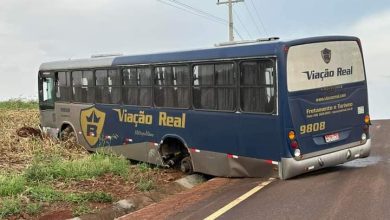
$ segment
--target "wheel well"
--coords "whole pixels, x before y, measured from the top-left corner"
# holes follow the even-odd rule
[[[67,128],[68,127],[70,127],[73,131],[73,127],[69,124],[66,123],[62,124],[60,131],[61,132]]]
[[[160,146],[160,147],[159,151],[164,163],[169,165],[170,166],[177,166],[179,165],[181,160],[186,157],[190,155],[190,154],[184,143],[178,138],[170,137],[166,137],[168,138],[165,138]]]
[[[62,124],[60,129],[58,133],[58,137],[59,139],[63,138],[61,136],[64,130],[66,130],[68,127],[70,130],[71,131],[75,132],[75,131],[72,125],[68,123],[63,123],[65,124]],[[76,138],[77,140],[77,136],[76,134]]]

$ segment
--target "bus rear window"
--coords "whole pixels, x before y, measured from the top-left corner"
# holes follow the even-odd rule
[[[363,81],[365,81],[363,61],[360,49],[356,41],[334,41],[332,42],[325,42],[308,44],[293,46],[289,48],[287,59],[287,71],[288,91],[292,92],[327,87]]]

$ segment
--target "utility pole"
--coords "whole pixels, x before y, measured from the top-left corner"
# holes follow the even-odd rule
[[[219,0],[217,0],[217,5],[226,4],[228,4],[229,16],[229,40],[230,42],[234,42],[234,34],[233,17],[233,3],[244,2],[244,0],[228,0],[224,2],[222,2]]]

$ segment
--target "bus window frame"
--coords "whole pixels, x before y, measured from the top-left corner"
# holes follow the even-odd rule
[[[90,70],[94,72],[93,73],[94,86],[93,86],[95,90],[95,96],[94,101],[92,104],[114,105],[123,105],[123,91],[122,91],[124,87],[123,84],[123,79],[122,70],[119,66],[117,67],[108,67],[90,68]],[[120,102],[118,103],[107,103],[97,102],[96,100],[97,94],[96,89],[99,87],[115,87],[120,89]],[[106,70],[107,72],[107,78],[110,70],[114,70],[118,71],[120,83],[120,85],[111,86],[107,85],[101,85],[97,86],[96,83],[96,71],[98,71],[99,70]]]
[[[39,109],[42,110],[53,110],[55,107],[55,103],[57,102],[56,97],[56,83],[55,72],[51,70],[49,71],[39,71],[38,79],[39,85],[38,83],[39,98],[38,96],[39,104]],[[53,103],[48,103],[47,101],[43,101],[44,92],[43,89],[43,79],[45,78],[52,78],[53,82],[53,87],[51,93],[52,100],[51,102]]]
[[[148,109],[154,108],[158,108],[154,105],[154,78],[153,65],[151,64],[140,64],[138,65],[124,65],[118,66],[120,74],[121,80],[121,102],[123,106],[136,107]],[[138,88],[140,87],[137,83],[137,86],[126,86],[124,85],[123,70],[125,69],[129,69],[132,68],[136,68],[134,69],[143,68],[149,68],[149,69],[151,72],[151,77],[150,81],[151,84],[147,86],[141,86],[141,87],[146,88],[148,88],[152,90],[151,95],[151,105],[135,105],[125,104],[124,99],[124,88]]]
[[[192,87],[193,74],[192,72],[191,63],[187,62],[183,62],[181,63],[169,63],[163,64],[165,63],[160,63],[155,65],[151,65],[152,71],[152,76],[153,80],[152,84],[153,90],[153,108],[160,109],[169,109],[176,110],[174,109],[181,110],[189,110],[193,108]],[[155,69],[159,67],[168,67],[166,66],[172,67],[172,68],[176,66],[186,66],[189,72],[189,81],[187,85],[175,86],[174,85],[170,86],[162,86],[165,87],[171,87],[186,88],[189,90],[188,99],[189,100],[188,107],[175,107],[157,106],[155,102],[155,88],[160,86],[156,85],[155,84],[156,78]]]
[[[215,65],[213,66],[220,64],[233,64],[234,77],[237,80],[237,59],[224,59],[222,60],[214,60],[200,61],[191,63],[191,70],[190,75],[191,79],[190,83],[191,83],[190,87],[191,93],[191,108],[197,111],[221,112],[230,113],[234,113],[238,111],[237,104],[239,100],[237,96],[238,95],[237,90],[237,81],[232,86],[222,85],[216,86],[215,83],[215,66],[213,75],[214,85],[207,85],[202,87],[217,88],[234,88],[236,97],[235,102],[234,109],[232,110],[226,110],[210,109],[196,108],[194,104],[194,86],[194,74],[194,66],[201,65]],[[203,86],[199,86],[197,87],[201,87]]]
[[[73,99],[73,90],[72,77],[71,72],[72,74],[72,70],[56,70],[54,71],[56,83],[56,89],[62,87],[67,87],[65,86],[59,86],[59,80],[58,78],[59,72],[68,72],[69,74],[69,84],[70,92],[69,96],[71,98],[67,101],[59,100],[57,96],[54,98],[56,98],[55,102],[60,103],[72,103]]]
[[[94,90],[96,87],[96,83],[95,68],[81,68],[79,69],[72,69],[68,70],[70,73],[71,92],[71,101],[68,103],[81,104],[96,104],[96,92],[95,94],[93,102],[79,102],[74,100],[73,87],[74,89],[73,80],[73,72],[75,72],[79,71],[83,74],[84,71],[90,71],[92,72],[92,76],[93,84],[92,86],[88,85],[87,88],[91,88],[92,87]],[[82,86],[75,86],[81,88],[85,87],[85,86],[81,85]],[[64,72],[66,72],[65,70]]]
[[[279,84],[278,77],[278,63],[277,58],[276,56],[273,56],[269,57],[262,57],[245,59],[241,59],[238,61],[238,65],[237,67],[239,72],[240,78],[241,76],[241,64],[245,62],[257,61],[266,60],[270,60],[274,65],[274,71],[273,88],[275,96],[274,109],[273,111],[268,113],[266,112],[256,112],[244,111],[241,107],[241,81],[239,77],[238,82],[238,91],[239,99],[238,108],[241,113],[249,114],[264,115],[278,115],[278,104],[279,98],[278,89],[279,87],[278,82]],[[267,86],[264,87],[267,88]]]

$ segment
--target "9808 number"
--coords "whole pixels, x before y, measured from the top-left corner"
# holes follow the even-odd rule
[[[314,123],[303,125],[300,126],[300,134],[303,134],[315,132],[325,130],[326,126],[326,125],[325,121],[322,122]]]

